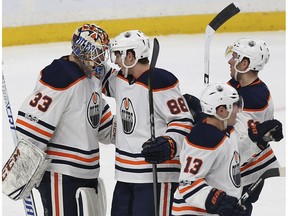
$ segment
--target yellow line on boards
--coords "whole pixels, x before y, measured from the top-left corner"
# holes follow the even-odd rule
[[[138,29],[142,31],[149,36],[176,34],[189,34],[204,33],[207,25],[215,16],[215,14],[202,14],[200,15],[168,16],[143,18],[136,18],[112,20],[90,20],[85,22],[90,23],[94,23],[105,29],[111,38],[115,37],[119,33],[127,30]],[[2,46],[7,46],[56,42],[70,41],[73,33],[77,27],[81,26],[85,21],[79,22],[64,23],[50,24],[45,24],[29,26],[9,27],[2,28]],[[270,31],[285,30],[285,14],[284,10],[279,12],[266,12],[244,13],[239,14],[229,20],[216,31],[220,32],[240,32],[263,31]]]

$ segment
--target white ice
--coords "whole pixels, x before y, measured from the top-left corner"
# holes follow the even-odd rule
[[[224,56],[224,52],[226,47],[241,37],[254,37],[266,41],[270,49],[271,56],[270,61],[266,66],[264,70],[260,72],[260,77],[269,87],[274,101],[275,111],[275,117],[281,121],[285,127],[286,116],[285,111],[286,107],[285,92],[285,31],[277,32],[230,33],[216,33],[213,38],[211,43],[210,64],[210,82],[226,82],[229,78],[229,67]],[[36,79],[41,69],[52,62],[52,60],[71,53],[71,46],[69,42],[62,43],[54,43],[24,46],[7,47],[3,48],[3,71],[5,75],[6,83],[13,113],[15,118],[19,107],[27,95],[33,90]],[[195,35],[183,35],[161,36],[157,37],[160,43],[160,52],[157,64],[157,67],[161,67],[171,71],[177,76],[180,81],[180,86],[182,93],[189,93],[199,96],[202,88],[204,87],[203,81],[204,61],[204,34],[197,34]],[[286,189],[285,178],[273,178],[267,179],[259,201],[254,206],[253,216],[268,216],[272,215],[285,216],[285,193]],[[115,183],[114,176],[114,147],[111,145],[101,145],[101,169],[100,176],[104,178],[107,192],[108,208],[107,215],[110,215],[111,200]],[[2,167],[14,149],[14,147],[4,106],[2,106]],[[18,216],[25,215],[22,201],[13,201],[2,194],[2,215],[9,216]],[[274,151],[281,165],[285,166],[286,162],[285,157],[286,153],[286,137],[278,143],[271,143]],[[37,205],[38,215],[43,215],[43,211],[38,191],[34,189],[33,191]],[[113,100],[107,99],[111,104],[112,110],[115,111],[115,106]]]

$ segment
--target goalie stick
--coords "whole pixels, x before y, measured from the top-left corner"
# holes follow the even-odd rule
[[[238,201],[238,204],[241,205],[245,203],[245,202],[249,197],[262,182],[266,180],[265,179],[272,177],[282,177],[286,176],[286,168],[284,167],[280,167],[282,168],[272,168],[265,171],[256,182],[251,185],[248,189],[241,197]]]
[[[210,43],[212,38],[214,34],[221,25],[222,25],[228,20],[235,15],[240,12],[240,10],[238,7],[237,8],[233,2],[226,7],[219,13],[214,18],[207,26],[205,32],[205,39],[204,58],[204,84],[208,84],[209,82],[209,73],[210,67],[209,69],[210,53]]]
[[[2,92],[5,105],[6,112],[8,117],[8,121],[9,121],[11,131],[15,147],[17,144],[17,138],[16,129],[13,117],[12,110],[10,105],[10,101],[8,95],[5,79],[3,71],[2,72]],[[25,210],[25,212],[26,216],[37,216],[37,212],[35,203],[32,191],[31,191],[30,195],[24,199],[23,198],[23,203]]]
[[[159,52],[159,43],[157,39],[158,38],[154,38],[152,57],[150,65],[150,67],[148,79],[149,99],[149,104],[150,122],[151,140],[152,142],[155,141],[155,131],[154,114],[153,95],[152,83],[153,81],[152,76],[152,72],[155,67],[157,60]],[[153,190],[154,204],[155,216],[159,216],[158,201],[157,196],[158,192],[157,187],[158,182],[157,171],[157,164],[152,164],[153,178]]]

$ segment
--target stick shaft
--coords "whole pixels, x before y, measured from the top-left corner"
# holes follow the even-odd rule
[[[149,98],[149,104],[150,122],[151,140],[152,142],[155,141],[155,131],[154,114],[153,95],[153,91],[152,86],[153,78],[152,72],[155,67],[157,60],[159,52],[159,43],[157,39],[155,37],[153,47],[152,57],[150,65],[150,69],[148,78]],[[154,208],[155,212],[154,215],[157,216],[159,215],[158,198],[158,191],[157,187],[158,183],[157,170],[157,164],[152,164],[153,180],[153,192],[154,204]]]
[[[10,131],[11,131],[14,143],[15,147],[16,146],[18,142],[15,124],[11,107],[6,84],[4,74],[2,70],[2,92],[5,105],[5,107],[9,123],[10,127]],[[32,192],[32,190],[30,194],[27,198],[23,199],[23,203],[25,210],[25,212],[26,216],[37,216],[37,212],[35,204],[34,197]]]

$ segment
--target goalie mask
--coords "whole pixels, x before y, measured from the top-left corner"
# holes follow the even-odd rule
[[[242,97],[238,95],[237,90],[227,84],[218,83],[214,83],[216,84],[209,84],[204,90],[200,99],[200,103],[202,108],[202,112],[211,116],[215,116],[218,119],[222,121],[229,119],[233,111],[234,106],[236,105],[240,112],[243,108],[243,104],[244,105]],[[226,107],[226,108],[228,112],[228,116],[224,118],[222,118],[218,115],[217,114],[217,108],[222,105]]]
[[[138,30],[131,30],[122,33],[116,37],[115,38],[111,43],[111,48],[110,52],[111,56],[111,60],[114,64],[116,59],[115,52],[118,51],[120,52],[122,64],[125,68],[124,74],[124,78],[128,76],[128,69],[134,67],[138,61],[139,59],[148,58],[150,53],[150,47],[149,38],[142,32]],[[128,66],[124,63],[126,55],[128,50],[133,50],[135,54],[135,60],[134,64]]]
[[[239,73],[245,73],[251,70],[256,71],[262,70],[263,69],[265,64],[268,63],[270,57],[270,53],[268,48],[265,42],[256,39],[250,38],[241,38],[232,45],[227,47],[225,54],[228,59],[233,53],[233,52],[237,54],[237,57],[236,62],[234,66],[235,72],[236,70],[235,76]],[[243,59],[244,57],[248,58],[250,62],[248,68],[244,71],[237,70],[236,67]]]
[[[83,69],[88,77],[91,77],[92,72],[96,72],[96,76],[100,76],[103,70],[104,63],[108,60],[109,56],[108,50],[109,46],[109,38],[106,32],[98,26],[94,24],[85,24],[78,28],[77,28],[73,35],[72,40],[72,53],[79,58],[82,64]]]

